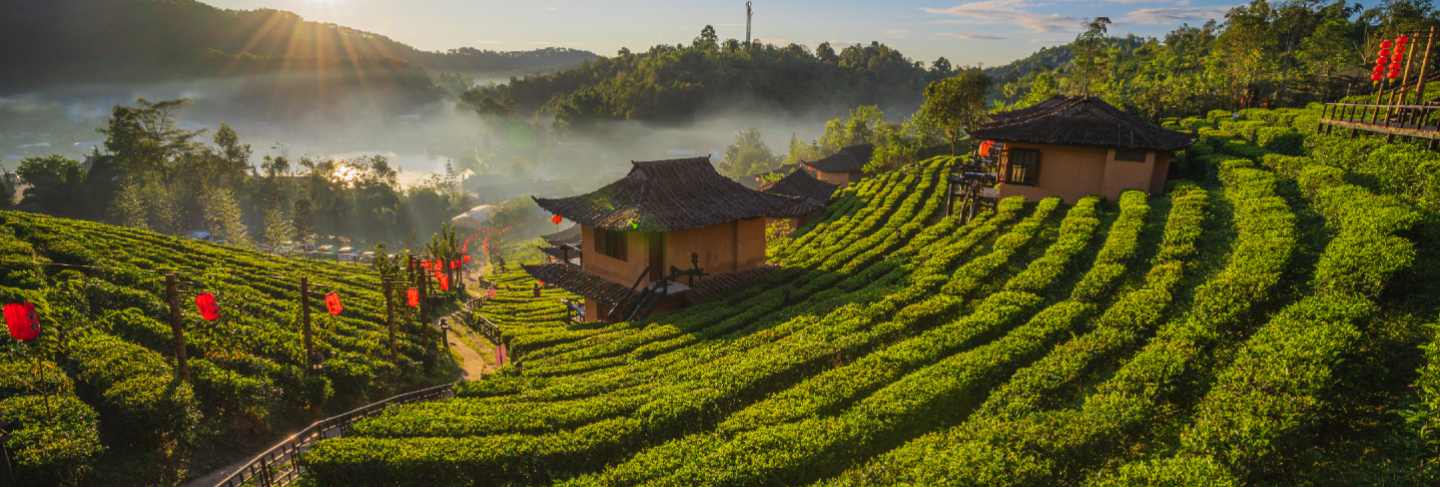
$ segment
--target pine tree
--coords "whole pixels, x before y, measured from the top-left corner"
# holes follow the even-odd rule
[[[122,184],[116,194],[115,199],[110,209],[112,221],[117,224],[137,228],[150,229],[147,219],[147,207],[142,186],[134,181],[130,181]]]
[[[229,244],[243,246],[250,245],[246,227],[243,222],[243,214],[233,195],[228,188],[204,188],[202,199],[205,223],[208,231],[214,236],[219,237]]]
[[[294,240],[295,236],[295,229],[290,218],[279,208],[271,208],[265,212],[264,221],[264,241],[273,248]]]

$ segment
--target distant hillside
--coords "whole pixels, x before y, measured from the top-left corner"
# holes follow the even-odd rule
[[[563,69],[599,57],[586,51],[552,48],[521,52],[498,52],[464,48],[441,52],[422,51],[380,35],[333,24],[306,21],[292,12],[265,9],[250,11],[223,10],[192,0],[16,0],[0,12],[0,60],[7,66],[0,74],[0,93],[21,91],[65,82],[80,83],[140,82],[188,78],[302,72],[340,68],[365,73],[375,79],[412,77],[426,71],[517,73]]]
[[[888,113],[903,113],[918,107],[925,83],[954,73],[927,70],[898,51],[880,43],[856,44],[835,50],[826,42],[812,50],[795,44],[783,46],[758,44],[748,47],[735,39],[720,41],[708,27],[689,45],[657,45],[644,52],[622,51],[619,56],[598,59],[573,69],[521,78],[500,86],[479,88],[466,93],[465,100],[482,112],[528,116],[538,111],[553,115],[560,125],[581,126],[598,121],[631,120],[654,122],[684,122],[701,114],[723,110],[799,114],[818,111],[838,114],[859,105],[877,104]]]

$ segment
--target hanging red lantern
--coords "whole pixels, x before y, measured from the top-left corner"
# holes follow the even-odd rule
[[[986,140],[980,143],[979,150],[979,155],[982,157],[989,157],[993,146],[995,141],[990,140]]]
[[[214,321],[219,319],[220,315],[220,311],[215,297],[213,293],[205,292],[196,296],[195,302],[197,310],[201,316],[206,321]]]
[[[556,215],[552,215],[551,220],[553,224],[558,225],[562,223],[563,219],[563,217],[557,214]]]
[[[468,264],[472,261],[472,257],[469,254],[462,256],[462,263],[464,264]]]
[[[455,260],[450,262],[451,270],[454,271],[459,270],[461,266],[461,261],[457,260]]]
[[[439,284],[442,291],[450,291],[450,283],[449,279],[447,275],[442,273],[436,275]]]
[[[326,294],[324,300],[327,310],[332,316],[339,316],[343,310],[343,308],[340,297],[337,293],[332,291]]]
[[[407,289],[407,306],[414,308],[418,308],[420,301],[419,293],[418,289],[413,287]]]
[[[431,266],[430,265],[430,260],[428,259],[421,259],[420,264],[422,269],[424,269],[429,270]]]
[[[23,303],[8,303],[4,305],[3,311],[8,330],[11,337],[20,342],[27,342],[32,341],[39,337],[41,329],[37,314],[33,303],[25,302]]]

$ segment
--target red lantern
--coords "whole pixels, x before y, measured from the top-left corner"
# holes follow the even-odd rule
[[[196,296],[195,301],[198,312],[205,321],[214,321],[220,318],[219,308],[215,297],[212,293],[206,292]]]
[[[343,307],[339,295],[335,292],[330,292],[325,295],[324,302],[328,312],[333,316],[339,316],[343,310]]]
[[[450,287],[450,282],[448,276],[445,274],[441,273],[436,275],[438,282],[439,280],[440,287],[442,291],[449,291]]]
[[[427,259],[421,259],[420,264],[422,269],[430,270],[430,261]]]
[[[419,296],[419,292],[417,288],[411,288],[407,289],[407,306],[414,308],[418,308],[420,300]]]
[[[461,266],[461,261],[457,260],[450,262],[451,268],[452,271],[459,270]]]
[[[21,342],[29,342],[39,337],[41,329],[37,314],[33,303],[27,302],[23,303],[8,303],[4,305],[3,311],[8,330],[12,338]]]
[[[489,288],[486,295],[488,299],[495,299],[497,292],[496,288]]]
[[[552,215],[551,220],[553,224],[558,225],[562,223],[563,219],[560,215],[556,214],[557,215]]]
[[[462,256],[462,263],[467,264],[468,264],[472,261],[472,257],[469,255],[466,255]]]

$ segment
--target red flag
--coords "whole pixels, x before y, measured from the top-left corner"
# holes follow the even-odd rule
[[[558,225],[562,223],[563,219],[560,215],[556,214],[551,217],[551,220],[553,224]]]
[[[335,292],[330,292],[325,295],[324,300],[327,310],[331,315],[336,316],[340,315],[343,310],[343,307],[339,295]]]
[[[202,318],[207,321],[214,321],[220,318],[219,308],[215,297],[213,293],[205,292],[196,296],[195,301],[197,309]]]
[[[10,335],[15,339],[21,342],[28,342],[36,339],[40,335],[41,329],[35,307],[33,303],[25,302],[23,303],[9,303],[4,305],[3,312]]]
[[[437,273],[436,277],[439,282],[442,291],[449,291],[450,285],[449,279],[447,275],[442,273]]]

